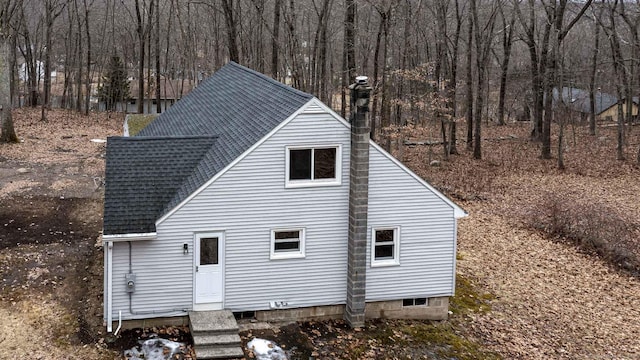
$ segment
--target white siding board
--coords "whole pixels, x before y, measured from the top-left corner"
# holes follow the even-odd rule
[[[194,231],[225,231],[225,274],[224,307],[235,311],[269,309],[269,301],[287,301],[291,307],[344,303],[346,296],[346,267],[348,216],[348,167],[350,130],[317,105],[311,104],[299,115],[159,225],[157,230],[159,238],[183,239],[178,243],[192,239]],[[340,186],[285,189],[285,146],[337,144],[342,145],[342,182]],[[271,228],[304,227],[306,231],[305,258],[269,260]]]
[[[376,227],[391,226],[400,226],[400,266],[371,267],[371,245],[367,249],[367,282],[366,301],[379,301],[406,298],[448,295],[453,294],[455,246],[454,238],[456,229],[453,208],[371,145],[370,152],[369,207],[368,212],[368,243],[371,244],[371,229]]]
[[[192,305],[192,272],[191,267],[193,254],[183,255],[182,242],[177,242],[170,239],[157,240],[132,241],[132,271],[136,276],[136,282],[135,291],[132,295],[132,307],[134,314],[129,313],[129,296],[126,291],[125,276],[129,271],[129,250],[127,242],[116,242],[113,246],[113,300],[112,315],[114,320],[118,318],[118,311],[122,311],[123,320],[129,319],[146,318],[154,316],[161,316],[184,315],[179,309],[190,309]],[[189,259],[188,264],[181,261],[166,261],[174,258]],[[191,242],[188,248],[192,249]]]

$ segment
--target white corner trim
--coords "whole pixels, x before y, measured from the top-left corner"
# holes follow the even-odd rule
[[[439,191],[419,176],[412,171],[401,162],[386,151],[372,140],[370,138],[369,142],[371,146],[394,163],[403,170],[410,175],[424,186],[431,191],[438,197],[453,208],[454,212],[455,219],[467,217],[468,213]]]
[[[202,185],[185,199],[164,215],[155,222],[156,227],[159,225],[208,187],[219,178],[254,151],[257,148],[269,139],[276,133],[299,115],[304,112],[306,108],[312,104],[316,104],[315,100],[318,100],[314,97],[298,109],[267,134],[248,149]]]
[[[139,233],[123,234],[107,235],[103,235],[102,238],[103,243],[110,242],[131,241],[154,240],[158,237],[156,232],[151,233]]]
[[[106,272],[107,282],[106,287],[106,310],[107,332],[112,333],[112,321],[113,323],[112,312],[113,301],[112,297],[113,295],[112,286],[113,288],[112,273],[113,255],[112,251],[113,247],[113,242],[108,241],[105,248],[107,261],[106,266],[107,267]]]

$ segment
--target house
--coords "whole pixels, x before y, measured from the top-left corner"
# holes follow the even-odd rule
[[[557,89],[553,90],[554,107],[557,109],[563,106],[573,112],[580,114],[582,120],[587,120],[591,111],[590,106],[589,91],[577,88],[569,87],[562,87],[562,102],[558,102],[560,97]],[[618,98],[613,95],[599,91],[594,92],[595,113],[598,120],[617,121],[618,115]],[[634,97],[632,103],[633,105],[632,112],[633,117],[638,115],[638,98]],[[626,114],[626,101],[623,105],[623,110]]]
[[[457,219],[467,215],[464,211],[368,138],[368,96],[370,89],[363,78],[353,88],[354,111],[351,125],[316,98],[232,62],[227,64],[133,137],[109,137],[107,147],[103,240],[105,261],[104,306],[105,322],[110,332],[114,322],[153,319],[168,321],[186,316],[189,311],[224,309],[265,320],[344,317],[354,326],[362,325],[365,317],[447,318],[448,298],[454,294],[455,280]]]
[[[194,88],[193,82],[185,79],[170,79],[163,75],[160,80],[160,97],[161,111],[164,112]],[[137,113],[138,89],[138,84],[137,79],[129,82],[130,87],[129,98],[125,101],[115,103],[115,110],[130,113]],[[157,103],[155,85],[149,86],[145,85],[146,96],[143,102],[143,114],[157,114]],[[102,101],[96,104],[98,111],[107,111],[106,102]]]

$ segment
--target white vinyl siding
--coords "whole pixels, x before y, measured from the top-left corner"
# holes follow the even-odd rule
[[[452,295],[454,286],[455,236],[456,229],[453,208],[373,146],[370,146],[370,165],[368,223],[370,229],[387,228],[391,225],[399,225],[400,230],[399,249],[399,266],[368,267],[366,278],[366,301],[377,301]],[[367,247],[367,264],[371,264],[372,246]],[[368,242],[371,246],[372,238],[371,229],[368,233]]]
[[[132,241],[132,273],[136,275],[135,291],[132,295],[132,307],[134,314],[129,313],[129,296],[126,290],[125,274],[129,273],[129,248],[127,242],[113,242],[113,298],[112,315],[115,322],[118,318],[118,310],[122,311],[123,319],[137,319],[161,316],[186,315],[179,310],[189,310],[192,306],[192,288],[193,240],[185,241],[169,238],[152,240]],[[184,255],[183,243],[189,243],[189,253]]]
[[[270,301],[285,301],[292,307],[338,304],[346,302],[346,286],[348,213],[348,167],[350,132],[345,125],[326,113],[303,114],[299,115],[158,226],[157,232],[160,239],[170,239],[179,243],[192,241],[193,232],[216,230],[226,231],[224,308],[236,311],[269,309]],[[301,188],[285,188],[285,152],[288,146],[309,146],[341,146],[341,186]],[[296,229],[305,228],[304,258],[281,260],[270,260],[272,229]]]

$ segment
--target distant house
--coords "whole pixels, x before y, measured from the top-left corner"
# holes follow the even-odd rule
[[[223,309],[265,320],[344,316],[354,324],[368,317],[447,318],[448,297],[454,295],[455,281],[457,219],[466,216],[466,212],[369,139],[364,105],[368,94],[365,80],[359,85],[363,95],[351,124],[310,94],[304,93],[232,62],[222,68],[133,137],[109,137],[107,145],[103,240],[105,256],[104,315],[109,332],[114,321],[187,316],[188,312]]]
[[[562,87],[562,102],[559,101],[560,97],[557,89],[553,90],[554,106],[556,109],[561,106],[565,107],[571,111],[580,114],[582,120],[587,120],[591,111],[590,106],[589,91],[571,87]],[[595,104],[595,112],[598,120],[617,121],[618,115],[618,98],[613,95],[599,91],[594,92]],[[639,102],[637,97],[633,97],[633,101],[632,116],[638,116],[638,106]],[[626,114],[626,102],[623,102],[623,110]]]
[[[184,79],[169,79],[165,77],[161,77],[160,84],[161,102],[161,109],[163,112],[167,110],[179,100],[193,89],[194,84]],[[137,113],[138,85],[138,81],[134,80],[130,82],[130,97],[128,101],[116,104],[115,109],[121,111],[128,113]],[[144,89],[148,93],[143,102],[143,114],[157,114],[157,109],[156,105],[157,101],[156,96],[155,87],[149,88]],[[97,111],[106,111],[106,106],[104,102],[99,102]]]

